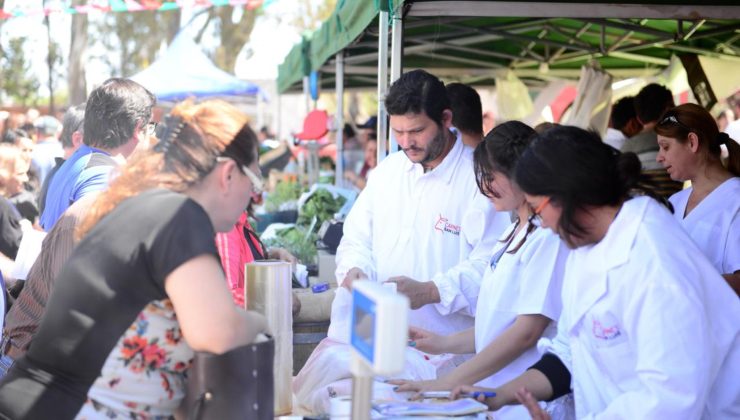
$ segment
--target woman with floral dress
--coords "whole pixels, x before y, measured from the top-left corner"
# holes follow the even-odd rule
[[[133,158],[107,190],[99,196],[77,230],[81,240],[57,278],[42,323],[27,353],[15,362],[0,384],[0,418],[21,419],[171,418],[183,399],[185,376],[195,350],[219,354],[253,341],[266,326],[262,315],[238,309],[232,302],[214,242],[215,233],[229,230],[247,205],[252,192],[257,159],[256,144],[250,138],[238,135],[247,120],[232,106],[216,100],[195,105],[186,102],[174,108],[156,147]]]

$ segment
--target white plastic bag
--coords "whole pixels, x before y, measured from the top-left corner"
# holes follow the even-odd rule
[[[300,411],[318,415],[329,413],[331,405],[331,398],[351,395],[351,379],[350,362],[352,355],[351,345],[326,338],[318,345],[294,380],[293,389]],[[436,378],[437,367],[423,353],[411,348],[407,348],[405,356],[406,360],[404,372],[392,378],[376,378],[373,388],[374,398],[405,400],[410,395],[394,393],[392,386],[384,382],[385,379],[430,380]]]

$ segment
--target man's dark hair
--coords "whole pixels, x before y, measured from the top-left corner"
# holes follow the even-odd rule
[[[134,135],[137,128],[142,129],[150,121],[153,107],[156,103],[156,99],[153,94],[139,84],[131,80],[122,78],[111,78],[92,91],[87,101],[84,122],[84,135],[83,140],[86,145],[109,150],[114,149],[128,142]]]
[[[621,131],[628,123],[631,119],[636,117],[635,104],[635,97],[631,96],[627,96],[622,98],[613,104],[611,114],[611,122],[613,128]]]
[[[470,86],[460,83],[452,83],[445,86],[449,97],[453,116],[452,125],[464,133],[483,136],[482,107],[481,100],[479,94]]]
[[[449,99],[444,85],[438,78],[423,70],[415,70],[404,74],[392,84],[385,99],[386,109],[389,115],[403,115],[409,113],[419,114],[423,112],[432,120],[441,125],[443,111],[451,108]]]
[[[656,122],[667,109],[675,107],[673,96],[670,90],[662,85],[652,83],[644,87],[634,98],[634,106],[636,114],[642,124]]]
[[[343,137],[344,139],[348,139],[352,138],[356,136],[356,132],[355,131],[350,124],[344,124],[343,131]]]
[[[86,104],[87,103],[83,103],[69,108],[64,115],[62,123],[62,131],[60,137],[60,142],[64,148],[73,148],[72,135],[78,131],[84,134],[84,126],[83,128]]]

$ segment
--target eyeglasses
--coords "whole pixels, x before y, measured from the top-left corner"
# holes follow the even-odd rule
[[[245,165],[240,165],[235,159],[228,157],[217,157],[217,162],[225,162],[230,160],[235,162],[241,170],[249,179],[252,184],[253,194],[261,194],[264,190],[264,183],[262,179],[252,171]]]
[[[676,125],[688,131],[691,131],[691,129],[680,121],[678,120],[677,116],[672,114],[665,117],[660,121],[659,125],[663,125],[670,124]]]
[[[542,221],[540,213],[544,210],[544,209],[550,202],[550,197],[546,197],[537,207],[536,209],[532,210],[531,209],[531,214],[528,220],[528,223],[532,224],[532,222],[536,221],[539,223],[543,222]]]
[[[154,135],[155,131],[156,131],[157,123],[155,122],[150,122],[146,124],[144,128],[144,131],[147,136],[151,136]]]

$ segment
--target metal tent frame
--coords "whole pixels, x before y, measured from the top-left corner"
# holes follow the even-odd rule
[[[553,78],[578,79],[581,66],[594,61],[617,78],[653,76],[668,66],[672,54],[690,53],[724,59],[740,63],[740,6],[731,1],[711,1],[701,4],[652,0],[652,4],[575,1],[568,2],[409,0],[377,0],[373,2],[340,2],[336,11],[304,45],[297,45],[286,58],[286,63],[296,62],[295,55],[303,56],[304,67],[320,73],[320,86],[325,89],[336,89],[339,104],[344,88],[377,86],[379,99],[385,95],[388,85],[401,74],[401,69],[426,68],[442,78],[471,84],[492,85],[495,78],[510,70],[529,85],[543,85]],[[300,89],[300,76],[281,65],[278,84],[280,92]],[[387,138],[387,117],[379,100],[378,119],[378,138]],[[378,142],[378,160],[386,156],[384,142]],[[343,108],[338,108],[338,127],[342,126]]]

